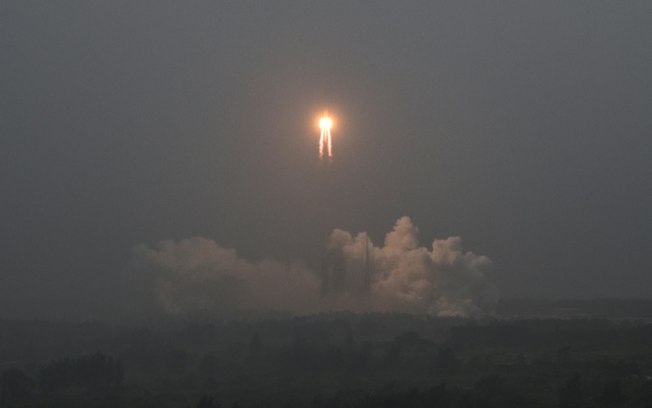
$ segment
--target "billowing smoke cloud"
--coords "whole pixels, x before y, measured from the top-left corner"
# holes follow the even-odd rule
[[[187,314],[228,315],[241,310],[253,310],[314,311],[316,293],[320,293],[320,278],[298,263],[282,263],[272,260],[252,262],[239,257],[235,250],[223,248],[214,241],[203,238],[193,238],[180,241],[162,241],[154,249],[144,245],[137,245],[133,251],[133,257],[126,271],[125,281],[130,292],[128,298],[130,310],[141,311],[148,315],[154,315],[161,311],[170,314]]]
[[[130,290],[130,308],[151,315],[160,313],[180,315],[202,314],[224,316],[241,311],[277,310],[302,314],[328,310],[395,311],[447,316],[474,316],[490,312],[496,300],[496,289],[487,281],[486,274],[492,262],[486,257],[463,251],[461,239],[456,237],[433,241],[430,249],[419,245],[417,228],[408,217],[401,217],[387,235],[383,246],[375,246],[365,232],[354,237],[348,232],[337,229],[332,232],[328,246],[328,255],[319,271],[311,270],[299,262],[284,263],[273,260],[251,261],[239,257],[235,250],[223,248],[212,240],[195,238],[179,241],[163,241],[153,248],[143,245],[135,246],[133,257],[126,271],[127,286]]]
[[[465,316],[482,314],[491,310],[496,302],[496,289],[486,280],[486,271],[491,267],[491,261],[486,256],[478,256],[470,252],[463,252],[461,238],[455,237],[433,241],[430,249],[419,245],[418,229],[408,217],[402,217],[396,223],[392,231],[386,235],[383,247],[375,247],[364,232],[353,238],[349,232],[336,229],[331,235],[330,246],[332,253],[341,254],[345,271],[358,270],[357,276],[352,276],[345,284],[347,290],[358,287],[357,293],[368,293],[365,309],[383,311],[393,310],[451,316]]]

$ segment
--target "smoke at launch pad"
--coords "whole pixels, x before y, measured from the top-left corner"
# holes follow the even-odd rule
[[[336,229],[331,233],[323,265],[320,270],[312,270],[301,261],[283,262],[271,259],[252,261],[239,257],[235,249],[228,249],[209,239],[198,237],[177,241],[163,241],[152,247],[145,245],[136,246],[124,276],[127,290],[132,293],[127,297],[129,310],[141,312],[148,315],[204,315],[227,316],[240,311],[280,311],[301,314],[338,310],[349,310],[361,312],[404,312],[443,316],[474,316],[490,313],[496,301],[496,290],[486,276],[492,262],[486,257],[463,251],[461,238],[434,239],[430,247],[419,246],[418,229],[407,216],[398,220],[381,245],[374,245],[367,233],[361,232],[354,236],[347,231]]]

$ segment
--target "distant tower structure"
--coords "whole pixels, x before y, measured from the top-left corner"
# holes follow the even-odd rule
[[[330,251],[323,260],[322,265],[322,294],[338,293],[341,292],[345,289],[346,281],[346,274],[345,261],[341,251]]]
[[[321,272],[322,290],[322,295],[334,294],[349,291],[361,294],[365,294],[371,292],[371,287],[373,275],[373,264],[372,253],[370,249],[371,243],[367,235],[364,236],[364,249],[362,253],[362,257],[351,259],[348,262],[341,249],[336,249],[329,251],[322,260]]]
[[[371,286],[371,270],[370,266],[371,264],[370,260],[369,245],[369,240],[368,235],[365,234],[365,243],[364,260],[364,264],[363,291],[369,293]]]

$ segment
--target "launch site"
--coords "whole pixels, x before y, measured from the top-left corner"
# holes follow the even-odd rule
[[[381,0],[343,1],[30,1],[0,1],[0,367],[0,408],[652,408],[652,72],[652,1],[519,1],[521,2]]]

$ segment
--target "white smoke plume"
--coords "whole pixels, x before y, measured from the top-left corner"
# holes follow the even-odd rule
[[[138,310],[150,315],[160,313],[178,315],[202,314],[224,316],[240,311],[273,310],[300,314],[343,309],[365,312],[384,312],[395,311],[445,316],[475,316],[489,313],[496,301],[496,292],[485,276],[492,262],[486,257],[463,251],[460,237],[452,237],[442,240],[434,240],[430,248],[419,246],[418,229],[408,217],[401,217],[387,235],[383,246],[375,246],[364,232],[354,237],[348,232],[337,229],[332,232],[328,246],[328,255],[320,272],[312,271],[299,262],[285,263],[273,260],[251,261],[239,257],[234,249],[225,249],[211,239],[195,238],[178,241],[163,241],[153,248],[143,245],[136,246],[126,272],[131,310]]]
[[[179,241],[161,241],[154,249],[142,244],[133,249],[133,257],[126,271],[126,285],[132,293],[128,297],[130,309],[145,312],[148,316],[161,311],[168,314],[202,314],[224,316],[240,310],[254,310],[313,311],[315,295],[319,293],[320,284],[318,276],[308,270],[299,263],[285,264],[272,260],[252,262],[239,257],[234,249],[225,249],[212,240],[198,237]]]
[[[484,256],[478,256],[470,252],[463,252],[461,238],[455,237],[433,241],[430,249],[419,245],[418,230],[409,217],[401,217],[396,223],[392,231],[386,234],[384,246],[375,247],[364,232],[353,238],[349,232],[336,229],[331,235],[330,250],[342,254],[344,261],[344,270],[358,270],[357,276],[351,276],[347,283],[346,288],[358,287],[360,292],[369,291],[364,308],[377,311],[389,311],[394,310],[444,316],[467,316],[483,314],[491,310],[496,303],[496,289],[487,281],[486,274],[491,265],[490,259]],[[364,278],[359,277],[368,273],[367,289]]]

